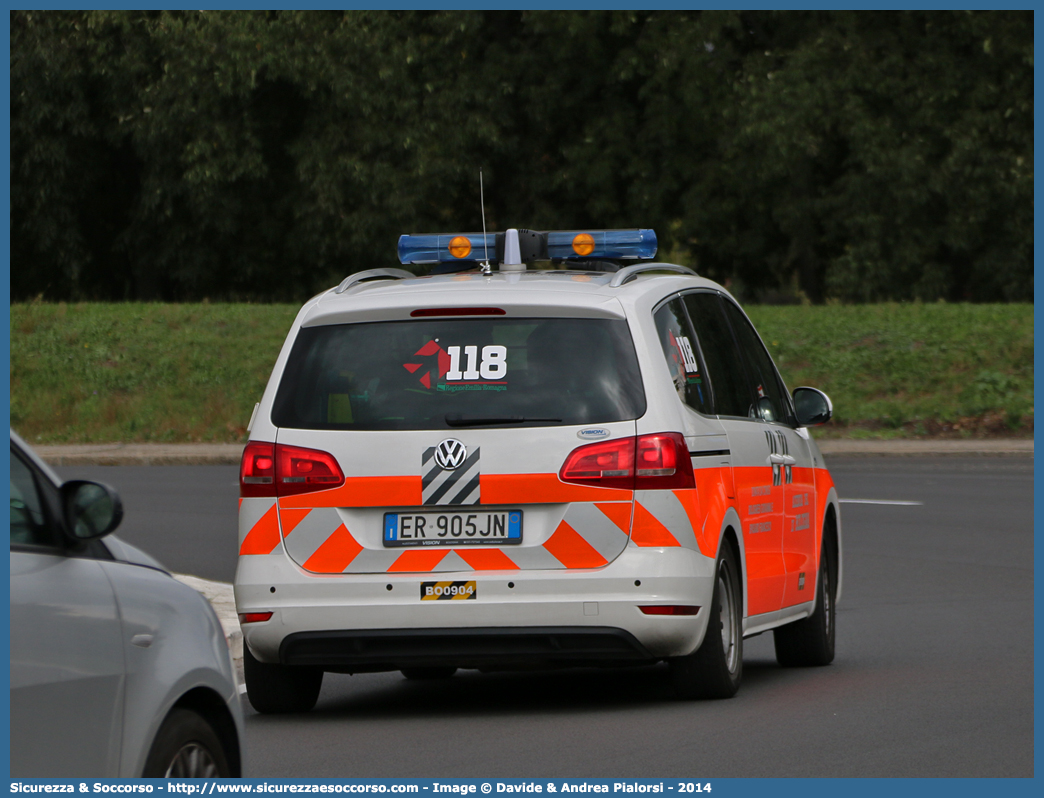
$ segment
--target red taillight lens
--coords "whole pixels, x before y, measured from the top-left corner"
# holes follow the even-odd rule
[[[695,479],[684,437],[681,433],[669,432],[600,442],[576,448],[568,457],[559,474],[560,479],[566,482],[634,490],[695,488]]]
[[[271,443],[249,442],[244,450],[241,461],[240,479],[241,497],[268,497],[275,496],[275,445]]]
[[[559,474],[560,479],[566,482],[634,490],[634,465],[635,437],[627,438],[600,442],[579,447],[569,455]]]
[[[327,452],[290,446],[267,443],[250,442],[245,449],[241,463],[240,485],[242,497],[265,497],[286,496],[338,487],[344,484],[344,476],[335,458]]]
[[[326,452],[278,444],[276,449],[277,473],[276,477],[277,495],[282,496],[291,495],[338,487],[344,483],[344,475],[334,457]]]
[[[267,612],[257,612],[239,613],[239,619],[241,624],[263,622],[270,620],[273,615],[273,612],[269,611]]]
[[[654,605],[650,606],[638,606],[643,614],[650,615],[685,616],[693,616],[697,614],[700,608],[699,606],[687,605]]]
[[[643,435],[637,441],[636,470],[637,476],[636,489],[676,489],[695,488],[695,480],[690,458],[684,437],[681,433],[671,432]]]

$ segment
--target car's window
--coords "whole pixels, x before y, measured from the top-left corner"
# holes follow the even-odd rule
[[[757,400],[758,416],[766,421],[788,422],[788,405],[774,366],[759,337],[750,323],[739,309],[726,299],[722,304],[739,342]]]
[[[645,411],[646,403],[630,331],[625,321],[604,319],[516,319],[483,317],[320,326],[301,329],[293,347],[273,405],[272,420],[277,426],[310,429],[378,430],[389,429],[446,429],[489,421],[488,426],[565,425],[611,422],[639,418]]]
[[[723,315],[718,297],[710,293],[685,294],[684,301],[697,336],[699,345],[714,392],[714,412],[719,415],[748,417],[752,412],[752,397],[736,342]]]
[[[706,414],[712,413],[711,399],[708,387],[704,380],[698,351],[691,333],[684,307],[680,299],[673,299],[657,310],[654,316],[657,333],[679,398],[693,409]]]
[[[53,537],[46,520],[41,499],[32,473],[28,465],[12,450],[10,465],[10,544],[53,545]]]

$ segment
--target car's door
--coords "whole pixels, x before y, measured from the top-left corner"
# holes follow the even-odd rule
[[[725,316],[721,298],[715,292],[693,292],[685,295],[684,301],[697,336],[714,394],[714,409],[728,436],[733,469],[736,506],[741,520],[747,579],[747,616],[779,611],[783,595],[784,569],[782,550],[784,490],[771,461],[772,439],[766,434],[769,426],[758,416],[756,394],[743,356]]]
[[[815,505],[814,471],[807,439],[798,431],[793,406],[785,386],[760,337],[744,314],[730,301],[723,299],[723,305],[744,357],[758,397],[758,411],[770,449],[769,458],[773,465],[774,483],[779,483],[782,495],[782,523],[781,542],[785,575],[782,608],[812,600],[815,588],[816,563],[815,530],[812,520],[812,509]]]
[[[117,774],[121,731],[124,667],[121,626],[113,590],[98,561],[85,552],[78,554],[66,547],[57,520],[57,489],[12,447],[11,454],[10,655],[10,733],[11,775],[18,777],[105,777]]]
[[[653,491],[637,491],[635,531],[641,533],[642,508],[654,508],[654,516],[672,530],[683,530],[674,534],[682,545],[696,545],[705,556],[715,557],[718,528],[707,529],[692,520],[702,518],[705,526],[712,526],[707,518],[722,518],[729,500],[734,498],[731,457],[727,435],[719,420],[713,416],[713,396],[696,338],[691,328],[682,298],[676,294],[654,309],[653,319],[660,344],[682,409],[683,429],[696,484],[695,490]]]

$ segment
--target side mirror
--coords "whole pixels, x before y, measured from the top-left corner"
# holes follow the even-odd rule
[[[820,390],[809,387],[798,387],[792,392],[797,419],[801,426],[815,426],[827,423],[832,417],[832,404],[828,396]]]
[[[122,522],[123,512],[122,503],[116,491],[103,484],[79,480],[70,480],[61,486],[61,495],[66,527],[75,540],[87,540],[99,538],[113,531]]]

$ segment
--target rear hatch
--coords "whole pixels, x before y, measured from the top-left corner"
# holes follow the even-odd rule
[[[630,331],[625,320],[593,318],[511,318],[494,309],[468,309],[469,316],[302,327],[290,353],[273,405],[279,525],[286,551],[295,562],[315,574],[598,568],[612,561],[626,547],[633,504],[633,437],[646,404]]]

